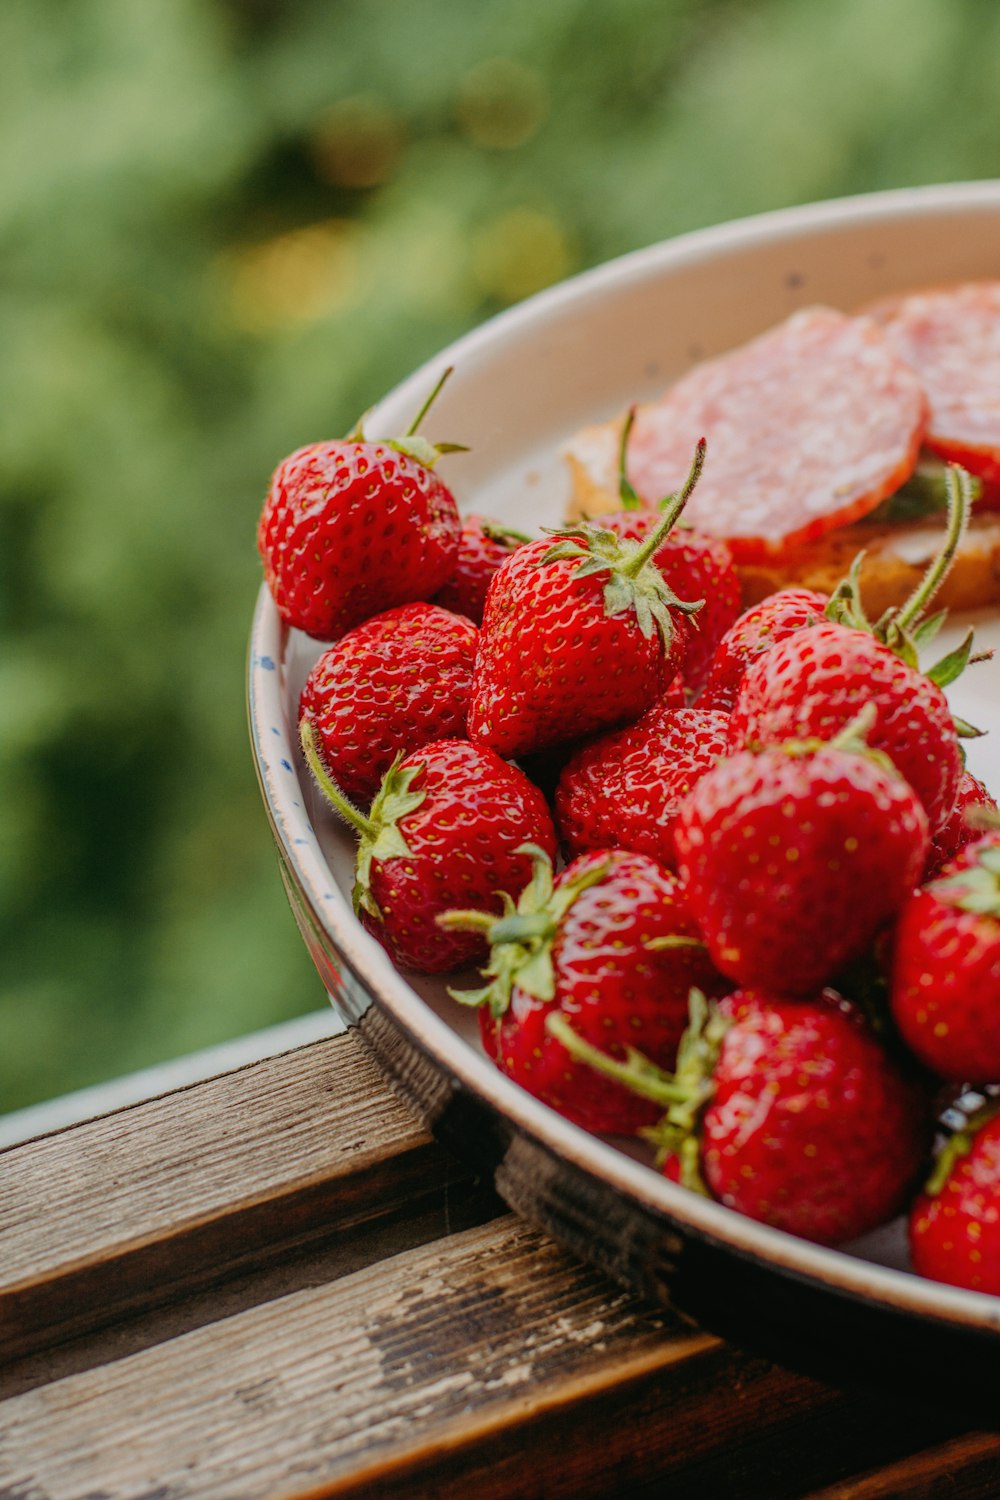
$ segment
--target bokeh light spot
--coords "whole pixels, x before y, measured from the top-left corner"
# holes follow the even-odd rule
[[[229,311],[235,326],[254,333],[313,323],[360,300],[363,291],[358,244],[360,230],[348,221],[335,219],[283,233],[264,242],[234,248],[223,257],[222,269],[229,288]]]
[[[505,303],[514,302],[564,278],[572,268],[574,257],[566,232],[551,214],[523,207],[508,211],[489,221],[477,235],[474,248],[474,271],[479,284],[486,293]]]
[[[467,73],[461,84],[457,107],[458,125],[463,134],[476,145],[491,150],[509,150],[522,146],[536,134],[548,113],[549,101],[544,81],[535,70],[512,58],[494,57],[479,64]]]
[[[379,186],[392,176],[402,151],[403,137],[400,123],[386,105],[373,96],[364,94],[341,99],[320,117],[311,141],[311,153],[315,169],[322,180],[340,187],[362,189]]]

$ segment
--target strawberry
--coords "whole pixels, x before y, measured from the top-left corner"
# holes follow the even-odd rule
[[[309,718],[302,721],[302,748],[319,788],[332,807],[360,835],[353,898],[356,913],[400,967],[430,974],[462,967],[481,958],[487,948],[481,933],[446,929],[435,922],[439,914],[469,903],[498,915],[530,877],[532,862],[523,845],[527,842],[554,856],[556,836],[544,797],[517,768],[507,764],[487,748],[454,739],[434,742],[395,760],[366,816],[348,801],[324,768]]]
[[[715,966],[742,985],[761,987],[781,994],[808,994],[818,990],[864,950],[913,890],[922,868],[928,843],[927,819],[915,794],[884,758],[867,751],[860,737],[873,715],[868,711],[835,742],[793,742],[728,757],[702,776],[677,813],[674,836],[680,874]]]
[[[700,690],[717,644],[738,615],[740,600],[739,578],[725,542],[689,528],[669,532],[652,559],[670,588],[681,597],[703,601],[701,610],[682,622],[682,650],[680,670],[693,696]],[[620,538],[641,542],[658,523],[659,513],[653,510],[637,510],[601,517],[599,523]]]
[[[970,842],[979,837],[982,830],[975,827],[974,814],[985,810],[998,811],[996,802],[982,782],[966,770],[960,776],[955,804],[948,818],[934,836],[928,856],[923,884],[931,879]]]
[[[965,1126],[952,1137],[936,1163],[928,1187],[914,1200],[909,1217],[909,1240],[913,1266],[917,1273],[943,1283],[1000,1296],[1000,1103],[992,1099],[974,1113]]]
[[[705,685],[697,701],[700,708],[730,712],[735,704],[740,684],[749,665],[778,642],[800,629],[823,621],[829,596],[810,589],[794,588],[778,591],[744,612],[719,641],[709,666]]]
[[[726,753],[727,716],[692,708],[673,708],[670,694],[658,700],[633,726],[604,735],[577,751],[564,769],[555,794],[556,823],[563,847],[571,857],[587,850],[617,847],[645,853],[671,869],[677,865],[672,833],[678,807],[697,780]]]
[[[798,630],[830,619],[865,631],[886,643],[913,666],[917,665],[916,647],[930,639],[942,622],[943,615],[921,624],[920,618],[951,565],[957,541],[965,526],[973,493],[968,476],[955,472],[942,479],[950,524],[940,550],[910,598],[873,626],[866,616],[861,603],[860,576],[863,554],[857,556],[848,574],[837,586],[832,596],[802,588],[782,589],[748,609],[735,623],[716,649],[699,706],[732,711],[746,670],[760,655]]]
[[[682,602],[667,585],[652,559],[695,484],[705,449],[701,444],[686,488],[643,543],[618,539],[606,528],[582,524],[518,548],[498,570],[489,588],[478,650],[468,722],[469,736],[506,756],[520,756],[565,743],[637,718],[672,683],[680,657],[674,622],[682,614],[695,612],[699,604]]]
[[[933,833],[947,819],[955,800],[962,765],[957,736],[945,695],[939,686],[869,634],[829,621],[797,631],[753,662],[744,676],[730,722],[730,745],[776,745],[788,740],[831,739],[853,719],[864,702],[877,705],[877,720],[870,734],[870,746],[885,753],[921,798]]]
[[[432,469],[439,454],[457,449],[457,444],[430,445],[415,430],[447,375],[447,370],[407,434],[397,441],[368,442],[360,426],[345,440],[314,443],[293,453],[276,468],[259,522],[257,539],[267,582],[283,622],[317,639],[332,640],[371,615],[400,604],[430,597],[453,574],[461,525],[453,495]]]
[[[741,593],[740,582],[729,547],[722,539],[684,526],[668,531],[653,560],[671,589],[681,597],[703,600],[703,607],[690,620],[684,639],[685,646],[680,670],[693,693],[700,688],[717,644],[739,613]],[[623,425],[619,454],[619,496],[623,509],[618,513],[600,517],[599,524],[613,531],[618,537],[642,542],[654,528],[663,512],[674,505],[676,497],[670,494],[653,507],[644,505],[626,476],[626,452],[636,412],[633,406]]]
[[[438,739],[465,738],[465,721],[478,633],[471,621],[431,604],[414,602],[372,617],[352,629],[320,656],[309,674],[299,704],[299,718],[307,717],[314,726],[324,764],[343,793],[351,800],[368,806],[397,754],[404,754]]]
[[[532,882],[499,922],[474,911],[454,912],[442,920],[449,926],[486,932],[493,948],[484,974],[491,982],[479,991],[454,994],[456,999],[479,1007],[485,1048],[507,1075],[573,1121],[593,1131],[629,1134],[656,1118],[657,1110],[644,1100],[576,1065],[545,1025],[553,1012],[570,1019],[579,1033],[620,1058],[639,1040],[656,1060],[670,1067],[686,1023],[689,988],[696,984],[720,993],[722,982],[708,963],[677,878],[643,855],[614,850],[589,854],[571,863],[554,882],[550,861],[537,851]]]
[[[957,734],[976,735],[979,731],[952,716],[943,692],[973,658],[971,630],[960,647],[923,673],[917,654],[943,624],[943,613],[924,620],[925,609],[949,568],[968,519],[972,494],[970,476],[952,466],[947,472],[948,524],[942,544],[915,590],[899,608],[888,611],[872,626],[861,605],[859,577],[862,557],[856,558],[848,576],[832,594],[825,622],[797,630],[755,660],[744,675],[732,713],[730,745],[771,744],[790,739],[831,738],[855,716],[863,702],[877,705],[878,717],[870,745],[886,753],[920,797],[927,812],[932,838],[948,818],[955,802],[963,762]]]
[[[658,1126],[643,1132],[658,1148],[658,1160],[666,1174],[751,1218],[826,1245],[852,1240],[895,1216],[928,1152],[930,1115],[925,1088],[883,1049],[854,1007],[830,989],[796,1001],[745,988],[709,1007],[698,992],[692,995],[692,1024],[681,1043],[676,1074],[666,1074],[639,1052],[622,1065],[585,1040],[561,1017],[549,1025],[576,1059],[667,1109]]]
[[[451,611],[465,616],[477,625],[481,624],[489,584],[498,568],[516,548],[530,540],[529,536],[474,513],[464,519],[460,535],[456,565],[453,575],[435,595],[434,602]]]
[[[966,846],[933,883],[915,893],[902,909],[896,933],[890,1000],[894,1020],[905,1042],[923,1063],[942,1078],[973,1083],[1000,1083],[1000,832],[993,832]]]

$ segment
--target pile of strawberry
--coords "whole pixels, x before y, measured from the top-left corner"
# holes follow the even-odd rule
[[[453,994],[479,1011],[483,1044],[500,1069],[586,1129],[647,1138],[664,1173],[753,1218],[828,1245],[852,1240],[909,1209],[913,1265],[927,1276],[1000,1294],[1000,987],[1000,824],[990,794],[964,770],[959,733],[943,691],[970,659],[971,639],[925,674],[917,657],[942,621],[924,610],[951,557],[969,506],[965,475],[951,470],[951,522],[945,547],[912,600],[873,625],[861,614],[855,574],[831,597],[788,589],[740,615],[738,580],[725,545],[678,524],[705,457],[700,443],[685,487],[655,510],[641,507],[623,477],[621,513],[530,540],[459,512],[434,467],[441,451],[416,434],[427,406],[404,439],[369,443],[362,433],[297,451],[276,470],[258,530],[267,579],[284,622],[328,644],[308,678],[300,704],[302,750],[328,801],[358,834],[354,908],[400,967],[433,975],[479,965],[485,985]],[[974,1104],[943,1143],[939,1123],[959,1097]]]

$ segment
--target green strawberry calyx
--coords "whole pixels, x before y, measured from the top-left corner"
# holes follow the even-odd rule
[[[540,1002],[553,1001],[557,987],[551,949],[563,918],[583,891],[603,880],[608,870],[607,862],[593,865],[555,887],[552,862],[543,849],[526,842],[515,851],[532,857],[533,876],[515,904],[509,893],[499,892],[504,911],[500,917],[481,911],[455,910],[438,915],[437,922],[444,928],[484,932],[491,947],[490,959],[480,972],[491,981],[481,989],[465,991],[448,990],[457,1002],[474,1007],[488,1006],[493,1017],[501,1017],[509,1007],[515,985]]]
[[[962,1125],[951,1134],[935,1160],[924,1190],[928,1196],[935,1197],[943,1190],[961,1159],[971,1153],[977,1134],[1000,1113],[1000,1098],[989,1097],[965,1118]]]
[[[670,587],[652,559],[680,515],[702,473],[706,449],[705,439],[700,439],[685,486],[671,498],[653,528],[642,541],[620,538],[608,528],[585,521],[561,528],[545,528],[556,541],[537,561],[538,566],[564,560],[576,561],[575,578],[603,572],[609,575],[604,587],[605,612],[610,618],[633,610],[644,638],[649,640],[658,630],[665,650],[670,648],[673,634],[672,609],[686,615],[696,615],[706,601],[682,601]]]
[[[469,451],[465,445],[446,442],[432,444],[417,431],[444,385],[453,372],[454,366],[449,366],[444,371],[417,414],[408,430],[401,438],[386,440],[385,446],[414,459],[424,467],[432,469],[440,456],[447,453]],[[368,442],[364,432],[364,425],[369,415],[367,410],[359,419],[345,440],[349,442]]]
[[[974,861],[960,871],[932,882],[928,888],[936,898],[959,910],[1000,920],[1000,840],[987,840],[980,846],[976,844]]]
[[[861,552],[854,558],[847,576],[836,587],[826,608],[826,617],[836,623],[871,634],[916,670],[920,670],[919,652],[933,640],[945,622],[947,610],[926,616],[926,610],[950,569],[968,524],[975,493],[973,478],[961,466],[949,464],[945,471],[947,523],[941,546],[910,596],[898,607],[887,609],[874,624],[868,618],[861,601],[860,576],[865,554]],[[970,629],[959,646],[927,670],[925,675],[943,689],[956,680],[970,662],[988,659],[992,653],[972,654],[973,633]],[[970,726],[955,723],[962,735],[979,733]]]
[[[689,996],[689,1024],[680,1042],[674,1073],[663,1070],[638,1050],[627,1046],[623,1060],[611,1056],[580,1037],[564,1014],[554,1011],[546,1017],[546,1029],[576,1059],[636,1094],[664,1107],[665,1113],[658,1123],[640,1133],[656,1147],[658,1165],[671,1156],[678,1158],[681,1184],[708,1197],[701,1171],[698,1129],[701,1115],[715,1092],[714,1074],[724,1036],[730,1023],[701,991],[693,987]]]
[[[403,767],[400,753],[387,772],[366,817],[341,791],[323,764],[314,727],[308,716],[303,716],[300,726],[300,740],[305,759],[324,798],[338,815],[352,827],[359,837],[352,900],[356,915],[366,914],[378,921],[382,921],[382,914],[371,892],[371,869],[374,861],[381,863],[393,858],[412,858],[412,853],[398,825],[403,818],[422,804],[426,796],[425,790],[414,790],[413,783],[424,769],[423,761]]]

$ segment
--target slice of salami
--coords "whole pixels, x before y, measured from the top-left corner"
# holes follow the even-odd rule
[[[871,315],[880,322],[894,348],[915,372],[926,390],[930,409],[926,446],[946,460],[957,462],[983,479],[985,488],[1000,491],[1000,282],[979,282],[932,289],[888,300],[871,309]]]
[[[682,484],[699,436],[708,440],[704,473],[685,511],[685,519],[699,529],[727,539],[736,561],[758,560],[863,517],[903,483],[914,469],[927,418],[922,386],[874,322],[821,307],[805,309],[738,350],[698,365],[655,403],[640,408],[629,442],[629,479],[643,499],[653,504]]]

